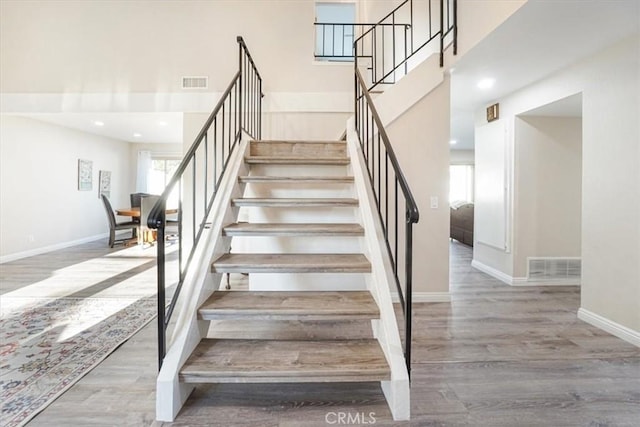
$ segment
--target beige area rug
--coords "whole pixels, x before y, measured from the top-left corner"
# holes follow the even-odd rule
[[[157,310],[155,296],[138,297],[88,298],[30,298],[1,296],[0,301],[0,394],[1,410],[0,425],[10,427],[24,425],[109,355],[156,316]]]

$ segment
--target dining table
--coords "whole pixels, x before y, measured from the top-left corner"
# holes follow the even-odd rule
[[[140,216],[140,208],[138,207],[129,207],[127,208],[122,208],[116,209],[116,214],[120,216],[127,216],[137,218],[141,217]],[[169,208],[165,210],[165,214],[168,215],[175,214],[179,213],[177,208]]]
[[[153,229],[149,229],[145,226],[143,227],[139,227],[138,238],[138,244],[148,243],[152,244],[156,241],[157,237],[157,232]],[[116,214],[119,216],[128,216],[134,218],[140,218],[140,207],[128,207],[126,208],[119,208],[115,210]],[[165,210],[165,215],[177,214],[179,209],[175,208],[169,208]]]

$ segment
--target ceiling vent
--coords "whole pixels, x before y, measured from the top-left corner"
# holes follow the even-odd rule
[[[579,281],[581,277],[581,258],[528,258],[528,281],[541,281],[556,280]]]
[[[208,89],[208,77],[204,76],[182,76],[182,89]]]

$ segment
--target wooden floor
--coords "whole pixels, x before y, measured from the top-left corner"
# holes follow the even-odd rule
[[[338,425],[338,417],[358,419],[361,425],[466,426],[640,426],[640,349],[580,321],[575,315],[579,305],[579,287],[509,287],[470,267],[471,249],[453,241],[451,276],[452,303],[415,304],[412,385],[412,422],[393,422],[378,384],[224,384],[199,386],[191,396],[173,426],[315,426]],[[28,426],[128,426],[171,425],[155,422],[156,326],[153,322],[142,330],[33,420]],[[114,289],[118,292],[136,292],[154,285],[149,268],[152,251],[133,256],[130,250],[107,250],[103,241],[0,265],[1,294],[23,291],[58,294],[92,295]]]

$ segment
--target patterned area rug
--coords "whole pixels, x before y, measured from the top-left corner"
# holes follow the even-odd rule
[[[155,297],[135,298],[10,298],[0,298],[0,398],[2,410],[0,420],[2,426],[20,426],[25,424],[104,359],[119,346],[154,318],[157,310]]]

